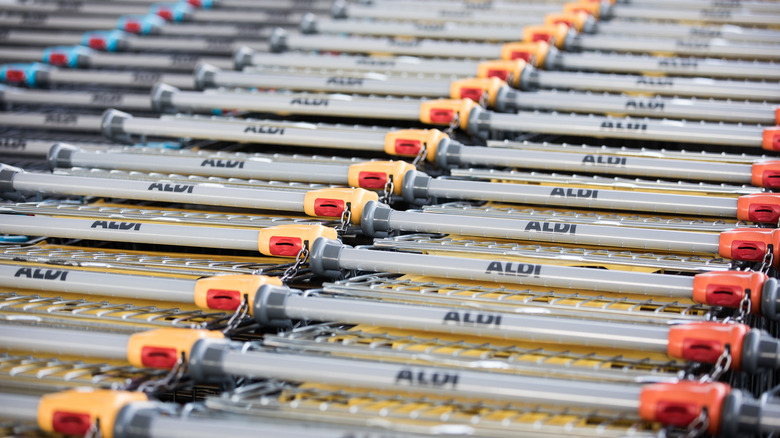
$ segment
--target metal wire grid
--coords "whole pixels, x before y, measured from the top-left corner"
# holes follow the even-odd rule
[[[492,286],[481,284],[466,284],[437,279],[401,277],[390,274],[370,274],[323,285],[324,293],[347,297],[399,301],[490,311],[523,313],[527,308],[544,308],[545,315],[556,316],[574,316],[580,318],[620,321],[668,324],[670,320],[706,320],[710,314],[707,307],[697,304],[658,301],[653,299],[638,299],[605,295],[590,295],[567,291],[558,291],[508,288],[504,286]]]
[[[71,388],[87,386],[105,388],[125,388],[136,384],[140,381],[165,376],[167,370],[141,369],[128,365],[119,365],[107,363],[95,362],[91,363],[78,360],[65,360],[27,356],[17,356],[6,353],[0,353],[0,388],[11,389],[28,393],[43,394]]]
[[[168,255],[149,255],[141,253],[101,251],[88,248],[62,247],[48,245],[32,246],[14,246],[0,248],[0,260],[19,262],[29,262],[67,266],[90,267],[105,269],[111,268],[152,273],[172,273],[196,276],[209,276],[223,274],[270,274],[285,268],[287,264],[263,263],[249,260],[251,259],[239,260],[215,259],[192,254],[178,256]]]
[[[579,266],[631,269],[637,268],[658,272],[700,272],[728,270],[731,263],[724,259],[704,256],[687,256],[668,254],[636,253],[628,251],[616,251],[597,248],[546,246],[463,238],[457,237],[422,234],[410,234],[393,238],[377,239],[374,242],[375,247],[415,252],[431,252],[435,251],[467,254],[472,255],[508,256],[526,259],[543,260],[551,263]]]
[[[686,219],[675,217],[641,216],[643,215],[565,210],[529,208],[496,203],[490,203],[483,205],[477,205],[465,202],[455,202],[436,205],[423,206],[424,212],[487,217],[497,217],[521,220],[560,221],[598,225],[623,226],[643,228],[655,228],[694,231],[703,231],[718,232],[739,227],[739,222],[722,220]]]
[[[315,421],[356,426],[364,426],[416,434],[458,434],[495,437],[504,436],[533,437],[645,437],[656,436],[651,425],[630,417],[603,411],[583,411],[545,406],[526,406],[518,404],[501,404],[478,401],[383,393],[379,392],[351,390],[315,385],[295,386],[281,382],[266,382],[258,384],[247,385],[229,393],[207,399],[204,404],[211,410],[293,420]]]
[[[104,218],[112,220],[125,219],[169,222],[173,220],[178,224],[188,224],[219,225],[239,227],[264,228],[284,224],[328,224],[333,222],[307,218],[291,218],[256,215],[154,208],[144,208],[135,205],[85,204],[62,202],[51,202],[45,201],[37,203],[23,203],[0,206],[0,212],[41,215]]]
[[[570,348],[518,343],[512,341],[492,340],[488,342],[481,338],[465,339],[461,337],[391,329],[380,327],[356,326],[332,323],[325,323],[301,327],[279,335],[267,335],[262,343],[266,346],[296,351],[389,361],[415,362],[435,366],[452,366],[470,369],[485,369],[494,372],[519,373],[527,375],[561,377],[604,381],[641,382],[665,380],[676,377],[685,367],[683,363],[660,356],[652,357],[634,352],[599,353],[574,347]]]
[[[451,169],[450,174],[454,177],[469,178],[474,179],[508,181],[527,184],[558,184],[583,186],[622,190],[662,190],[678,192],[692,192],[725,195],[739,195],[755,193],[757,188],[749,185],[716,184],[699,182],[699,183],[681,181],[651,180],[636,178],[614,177],[595,175],[587,175],[552,173],[533,171],[527,171],[467,168],[469,169]]]
[[[114,303],[76,298],[46,297],[34,294],[27,294],[11,292],[0,292],[0,319],[15,320],[22,318],[25,323],[30,323],[92,329],[108,330],[129,333],[165,327],[197,328],[216,323],[228,316],[222,312],[210,312],[199,310],[181,310],[175,307],[159,307],[151,305],[140,305],[129,303]]]

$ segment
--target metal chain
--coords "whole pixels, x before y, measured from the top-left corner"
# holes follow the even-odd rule
[[[703,435],[709,426],[709,418],[707,408],[703,407],[699,415],[687,426],[686,431],[685,438],[695,438]]]
[[[488,104],[489,104],[490,96],[488,92],[484,91],[481,95],[478,102],[478,105],[483,108],[487,108]]]
[[[220,331],[224,334],[227,335],[238,327],[243,320],[247,317],[249,311],[248,294],[243,294],[241,303],[236,309],[227,322],[225,327]]]
[[[460,120],[460,114],[456,112],[454,116],[450,122],[448,127],[447,128],[444,132],[448,135],[452,135],[455,129],[459,126]]]
[[[91,424],[90,428],[87,431],[84,435],[84,438],[102,438],[102,431],[100,427],[100,418],[96,418],[95,422]]]
[[[302,249],[299,252],[293,265],[286,269],[280,279],[284,283],[285,283],[292,279],[298,272],[303,264],[307,261],[309,256],[308,241],[304,241]]]
[[[425,142],[424,141],[416,156],[412,162],[412,165],[416,168],[418,168],[421,162],[423,162],[427,154],[427,143]]]
[[[738,311],[733,320],[739,323],[743,323],[752,310],[752,303],[750,295],[750,291],[748,288],[739,304]]]
[[[187,364],[184,351],[182,352],[177,361],[177,362],[167,375],[162,379],[144,382],[136,389],[140,392],[153,392],[173,390],[186,374]]]
[[[350,225],[351,219],[351,203],[347,202],[341,216],[339,226],[336,227],[336,231],[340,234],[345,233],[348,229]]]
[[[702,376],[699,380],[699,382],[704,383],[708,383],[716,380],[724,373],[729,370],[730,366],[732,362],[732,357],[730,353],[730,348],[727,344],[723,352],[716,361],[715,365],[711,372]]]
[[[773,245],[769,244],[767,248],[760,266],[759,271],[767,275],[772,266],[774,262]]]
[[[390,204],[392,193],[393,195],[394,187],[393,175],[388,174],[388,178],[386,183],[384,187],[382,196],[380,196],[379,201],[386,204]]]

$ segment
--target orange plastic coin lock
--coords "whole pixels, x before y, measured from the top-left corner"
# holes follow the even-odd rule
[[[325,237],[331,239],[337,239],[337,233],[335,229],[319,225],[306,225],[284,224],[258,230],[258,249],[261,254],[269,256],[290,257],[296,257],[303,247],[305,241],[311,243],[319,237]]]
[[[729,345],[732,360],[731,369],[739,370],[741,366],[741,360],[743,339],[750,329],[745,324],[724,324],[720,322],[712,322],[706,321],[681,324],[670,327],[668,338],[667,354],[672,357],[704,363],[716,363],[718,359]]]
[[[131,335],[127,345],[127,357],[132,366],[169,369],[175,366],[179,358],[183,355],[186,361],[195,342],[201,339],[208,338],[223,339],[224,335],[217,331],[171,328],[165,328],[138,333]]]
[[[780,195],[776,194],[761,193],[740,196],[737,200],[737,220],[777,225],[780,220]]]
[[[530,64],[538,66],[543,66],[547,55],[550,50],[550,45],[544,41],[539,41],[535,42],[513,42],[504,44],[501,48],[501,59],[506,60],[523,60]]]
[[[378,201],[378,196],[376,192],[358,188],[332,188],[328,189],[313,190],[306,193],[304,200],[304,210],[306,214],[310,216],[321,217],[340,218],[349,203],[350,206],[351,218],[352,224],[359,224],[364,206],[370,200]]]
[[[470,112],[477,104],[470,99],[460,99],[456,100],[450,99],[436,99],[438,100],[425,101],[421,103],[419,117],[421,122],[428,124],[441,125],[450,125],[458,116],[459,127],[464,130],[467,129]]]
[[[776,128],[768,128],[764,129],[762,137],[762,148],[766,150],[775,151],[780,151],[780,128],[774,127]]]
[[[404,175],[409,171],[416,168],[409,163],[401,161],[370,161],[364,163],[354,164],[349,167],[348,181],[350,186],[371,190],[383,190],[390,179],[393,181],[393,193],[397,195],[401,194],[402,183]]]
[[[278,278],[259,275],[237,274],[233,275],[223,275],[199,279],[196,284],[194,295],[194,301],[197,306],[203,309],[235,311],[239,307],[245,295],[251,310],[256,293],[260,286],[267,284],[282,286],[282,281]]]
[[[574,13],[578,13],[583,12],[598,18],[600,14],[601,4],[598,2],[592,2],[582,1],[580,2],[571,2],[563,4],[563,12],[569,14]]]
[[[562,13],[546,14],[544,23],[547,25],[554,25],[563,24],[580,32],[582,31],[589,17],[588,12],[580,12],[578,13]]]
[[[776,189],[780,188],[780,161],[763,161],[765,162],[753,163],[751,170],[751,182],[754,186],[772,189]]]
[[[409,157],[416,157],[419,153],[424,146],[426,150],[426,160],[429,162],[434,162],[437,149],[440,142],[444,139],[449,138],[448,135],[436,129],[407,129],[388,132],[385,137],[385,152],[390,155],[404,156]]]
[[[639,415],[641,419],[679,427],[686,427],[698,418],[703,408],[707,408],[707,414],[709,419],[708,432],[712,434],[718,434],[720,427],[723,401],[730,391],[728,384],[718,382],[702,383],[694,381],[681,381],[676,383],[662,383],[650,384],[643,386],[640,395]]]
[[[763,286],[768,276],[762,273],[753,271],[713,271],[695,275],[693,286],[693,300],[703,304],[733,308],[738,308],[745,295],[749,293],[752,304],[750,312],[760,314],[759,303],[760,305]]]
[[[39,427],[46,432],[67,435],[85,436],[95,423],[100,419],[100,430],[102,437],[111,438],[113,434],[115,418],[121,408],[130,403],[148,401],[147,396],[140,392],[117,391],[86,388],[81,388],[43,395],[38,405],[37,420]]]
[[[772,244],[774,265],[778,265],[778,257],[780,257],[780,229],[769,229],[745,228],[743,229],[735,229],[722,232],[719,237],[719,255],[725,258],[734,260],[760,262],[764,260],[768,246]]]
[[[452,81],[450,89],[450,97],[453,99],[470,99],[476,102],[480,102],[484,95],[487,95],[487,102],[490,106],[494,105],[498,91],[507,84],[502,80],[494,77],[495,78],[475,78]]]
[[[542,42],[562,48],[563,45],[569,30],[569,26],[563,23],[551,25],[525,26],[523,29],[523,41],[530,43]]]
[[[525,59],[504,59],[487,61],[479,63],[477,71],[477,76],[481,78],[489,78],[494,77],[510,83],[514,87],[519,86],[522,73],[526,65]]]

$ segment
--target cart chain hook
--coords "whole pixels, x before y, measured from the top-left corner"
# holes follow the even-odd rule
[[[416,168],[419,168],[420,163],[424,161],[427,154],[427,142],[423,142],[421,147],[418,152],[411,164]]]
[[[709,426],[709,418],[707,408],[703,407],[701,411],[697,417],[687,426],[686,431],[685,438],[694,438],[702,436],[705,433]]]
[[[225,335],[227,335],[238,327],[242,321],[246,318],[249,313],[249,308],[248,295],[243,293],[242,299],[240,304],[235,311],[230,317],[226,323],[226,326],[220,331]]]
[[[394,186],[393,175],[389,173],[388,178],[383,190],[383,194],[380,196],[379,201],[385,204],[390,204],[391,198],[394,191]]]
[[[307,262],[309,255],[309,248],[308,250],[309,243],[307,239],[303,244],[302,248],[297,255],[295,261],[292,266],[288,267],[280,278],[282,283],[286,283],[294,277],[298,272],[303,264]]]
[[[351,203],[347,202],[343,211],[340,219],[340,223],[336,229],[339,234],[345,233],[348,229],[350,225],[351,219]]]

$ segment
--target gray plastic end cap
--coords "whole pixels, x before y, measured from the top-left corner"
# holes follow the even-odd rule
[[[145,402],[135,402],[127,404],[120,409],[114,419],[113,432],[113,438],[139,438],[151,436],[152,432],[152,424],[155,419],[163,415],[175,415],[177,411],[177,404],[167,404],[157,401],[149,401]]]
[[[226,339],[204,338],[194,342],[189,354],[188,369],[190,377],[197,383],[211,383],[216,384],[225,382],[228,378],[224,373],[222,367],[224,354],[231,349],[230,341]]]
[[[233,55],[234,69],[241,70],[245,67],[252,65],[252,57],[255,52],[254,50],[246,46],[241,46],[237,49],[236,49]]]
[[[761,295],[760,308],[762,316],[772,321],[776,321],[780,320],[780,293],[777,278],[768,278],[764,284]]]
[[[334,2],[331,8],[331,17],[335,19],[344,19],[348,18],[348,14],[347,5],[343,0],[338,0]]]
[[[0,163],[0,192],[10,192],[16,190],[13,186],[13,180],[14,176],[18,173],[23,173],[24,171],[19,168],[5,164]]]
[[[284,52],[288,50],[287,43],[287,32],[282,28],[275,28],[272,33],[269,40],[269,48],[271,52],[275,53],[279,53]]]
[[[323,237],[318,237],[311,246],[311,250],[309,258],[309,264],[313,273],[329,278],[339,278],[341,275],[341,270],[339,264],[339,256],[341,251],[345,246],[341,242]]]
[[[366,203],[364,207],[361,219],[361,228],[366,235],[372,237],[385,237],[390,230],[389,225],[389,217],[393,210],[390,206],[373,200]]]
[[[756,329],[752,329],[743,337],[742,346],[742,363],[741,369],[749,373],[754,373],[768,370],[772,371],[780,369],[780,341],[763,330]]]
[[[519,95],[517,90],[507,85],[502,85],[499,89],[496,95],[494,104],[492,107],[495,112],[512,113],[518,111]]]
[[[428,184],[431,178],[428,174],[414,170],[409,170],[404,176],[401,190],[403,199],[408,203],[417,204],[424,204],[429,200],[428,191]]]
[[[582,28],[581,33],[589,34],[593,34],[597,32],[597,22],[596,20],[592,15],[588,15]]]
[[[194,81],[196,89],[201,90],[208,88],[216,87],[214,76],[222,70],[217,67],[210,64],[201,64],[196,67],[194,74]]]
[[[437,167],[444,169],[448,169],[461,163],[459,157],[461,148],[461,144],[448,138],[443,138],[437,146],[435,157],[435,163]]]
[[[124,120],[132,118],[130,114],[114,109],[108,109],[103,114],[101,124],[101,132],[106,138],[114,140],[122,140],[126,138],[126,134],[124,131],[123,126]]]
[[[57,168],[66,168],[73,167],[71,160],[71,156],[74,151],[81,150],[78,147],[64,143],[55,143],[49,150],[47,158],[47,164],[50,171],[52,171]]]
[[[760,404],[755,400],[750,397],[744,395],[742,391],[734,388],[724,399],[721,408],[721,418],[719,432],[718,436],[725,437],[752,436],[759,432],[759,424],[761,408]]]
[[[286,299],[292,292],[289,287],[266,284],[261,286],[257,291],[252,308],[253,312],[253,317],[255,321],[265,327],[286,328],[291,327],[291,323],[289,319],[286,315],[285,308]]]
[[[490,123],[491,113],[482,109],[480,106],[474,106],[468,116],[467,132],[473,136],[483,139],[487,139],[490,134]]]
[[[317,17],[312,13],[306,13],[303,18],[300,24],[299,28],[301,33],[306,34],[314,34],[318,33],[317,24]]]
[[[156,85],[155,85],[151,92],[151,103],[154,110],[160,112],[175,111],[175,108],[172,103],[172,96],[180,91],[179,89],[167,84],[161,83]]]

